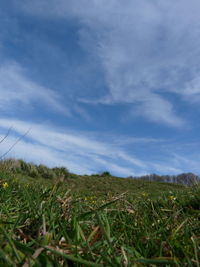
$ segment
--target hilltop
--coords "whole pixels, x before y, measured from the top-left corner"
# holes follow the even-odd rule
[[[7,174],[12,177],[18,178],[22,182],[28,182],[33,183],[38,181],[45,184],[50,184],[60,182],[64,186],[76,193],[95,194],[99,195],[111,193],[114,194],[119,194],[127,191],[130,194],[137,194],[144,191],[152,195],[155,195],[161,192],[169,190],[184,190],[185,185],[191,185],[196,184],[198,180],[198,176],[190,173],[186,174],[182,174],[175,176],[161,176],[153,174],[140,177],[132,177],[122,178],[113,176],[108,172],[106,171],[100,174],[86,175],[77,175],[68,171],[67,167],[58,167],[50,168],[44,165],[37,165],[32,163],[28,163],[22,160],[10,159],[0,161],[0,169],[2,173]]]

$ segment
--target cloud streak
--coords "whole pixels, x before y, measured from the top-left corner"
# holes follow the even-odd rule
[[[52,0],[50,1],[44,1],[24,2],[21,7],[23,11],[36,16],[49,17],[54,18],[58,17],[66,19],[73,18],[79,20],[79,27],[80,45],[87,50],[97,59],[102,67],[105,76],[105,80],[108,90],[106,95],[99,99],[85,99],[84,103],[102,103],[107,104],[129,103],[131,106],[131,113],[137,114],[151,121],[168,125],[175,127],[180,127],[184,125],[185,121],[177,111],[176,103],[165,95],[169,94],[174,94],[181,101],[190,101],[194,99],[194,93],[200,101],[199,92],[194,83],[198,82],[198,78],[200,74],[200,66],[198,58],[200,58],[200,39],[199,35],[200,23],[200,17],[199,12],[200,4],[198,0],[169,1],[167,3],[163,0],[155,1],[139,0],[122,2],[117,0],[109,1],[92,1],[87,0],[77,1],[66,1],[61,0],[57,1]]]
[[[176,174],[185,171],[189,171],[187,168],[196,172],[200,172],[199,163],[200,156],[195,152],[190,153],[189,150],[192,146],[191,144],[186,150],[185,146],[181,147],[179,143],[174,142],[172,146],[170,141],[148,138],[132,138],[128,139],[124,136],[118,136],[118,143],[115,142],[117,136],[103,136],[101,141],[98,134],[90,132],[78,132],[73,130],[58,128],[48,124],[43,124],[29,123],[25,121],[6,119],[0,119],[0,140],[3,136],[3,132],[11,126],[9,125],[14,125],[12,133],[0,146],[2,155],[15,142],[17,138],[25,133],[31,125],[31,129],[27,136],[20,141],[9,154],[8,157],[13,156],[13,157],[25,159],[39,164],[42,163],[51,166],[65,166],[71,171],[80,174],[89,174],[109,170],[113,175],[125,176],[137,176],[149,173]],[[147,155],[137,156],[137,146],[144,149]],[[127,144],[132,149],[131,154],[127,150]],[[151,145],[154,149],[153,154],[149,153]]]
[[[90,135],[89,139],[86,133],[79,134],[76,132],[56,129],[49,125],[32,124],[21,121],[5,119],[0,119],[0,127],[3,129],[7,129],[10,125],[14,125],[15,135],[22,135],[31,125],[31,129],[28,135],[28,140],[22,142],[22,144],[17,146],[17,154],[30,160],[32,159],[37,162],[45,158],[45,164],[55,165],[56,163],[62,164],[62,162],[74,171],[80,173],[84,170],[88,173],[94,172],[95,168],[102,168],[102,170],[108,169],[118,173],[120,173],[116,170],[122,170],[121,175],[131,175],[134,171],[134,166],[137,168],[145,168],[145,164],[140,160],[129,155],[121,148],[115,144],[110,143],[103,141],[99,141],[95,140],[95,136]],[[123,167],[123,164],[128,164],[127,163],[132,164],[133,168],[131,169]],[[40,156],[47,152],[47,157]],[[44,153],[40,154],[41,149],[44,149]],[[7,146],[6,142],[3,147]],[[18,148],[22,145],[22,149]],[[122,164],[118,162],[123,161]],[[38,148],[38,154],[36,152]],[[29,153],[25,152],[29,150]]]
[[[61,103],[61,99],[59,95],[54,91],[44,87],[38,84],[30,79],[26,77],[25,71],[19,64],[12,62],[0,65],[0,108],[4,113],[9,112],[18,108],[23,111],[34,108],[34,106],[40,105],[44,105],[48,108],[52,110],[52,109],[58,112],[64,113],[65,115],[69,115],[69,110]]]
[[[1,114],[0,125],[0,134],[12,125],[15,129],[9,139],[2,143],[2,151],[6,151],[6,145],[10,145],[32,125],[31,133],[17,145],[12,155],[48,165],[65,165],[72,171],[79,173],[89,173],[107,170],[123,176],[156,172],[175,173],[187,170],[199,171],[198,163],[199,155],[197,147],[189,144],[194,138],[199,145],[198,107],[200,102],[200,27],[199,0],[153,0],[128,0],[124,2],[117,0],[67,0],[24,0],[20,1],[12,0],[5,4],[0,3],[0,21],[3,29],[0,34],[0,110]]]

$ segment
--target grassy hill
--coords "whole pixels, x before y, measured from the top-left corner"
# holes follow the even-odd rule
[[[88,176],[79,176],[69,173],[66,169],[56,168],[49,170],[44,166],[39,167],[26,165],[18,161],[0,163],[0,266],[125,266],[200,266],[200,188],[198,184],[191,187],[175,184],[156,182],[151,182],[138,179],[127,179],[110,176],[109,174]]]
[[[123,178],[112,176],[109,172],[105,172],[101,174],[87,175],[77,175],[69,172],[66,168],[62,167],[49,168],[43,165],[36,165],[31,163],[27,163],[22,160],[8,159],[9,160],[0,161],[0,171],[9,177],[13,177],[23,183],[23,182],[28,183],[26,182],[33,183],[38,182],[42,184],[50,185],[61,181],[63,187],[70,189],[73,193],[77,194],[81,194],[89,195],[93,194],[98,195],[107,195],[108,193],[117,194],[126,192],[130,195],[137,195],[140,193],[145,192],[152,195],[156,195],[162,192],[170,190],[176,191],[177,190],[184,190],[185,186],[180,184],[149,181],[138,178]]]

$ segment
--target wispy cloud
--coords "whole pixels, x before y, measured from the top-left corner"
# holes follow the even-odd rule
[[[200,172],[198,165],[199,157],[198,147],[199,143],[197,134],[199,130],[198,124],[200,96],[200,25],[199,0],[168,0],[128,0],[124,2],[117,0],[67,0],[26,0],[19,1],[14,0],[0,3],[0,20],[2,27],[0,35],[0,109],[1,113],[0,126],[0,134],[12,125],[15,129],[0,147],[3,151],[32,125],[31,133],[11,151],[11,155],[51,165],[65,165],[72,171],[79,173],[89,173],[107,170],[123,176],[156,172],[161,173],[176,173],[189,170]],[[196,146],[189,144],[196,137]]]
[[[26,132],[31,125],[31,129],[25,141],[18,145],[15,151],[18,155],[37,162],[42,160],[47,164],[54,165],[59,162],[59,165],[63,163],[73,170],[79,173],[83,170],[88,173],[94,172],[96,169],[103,170],[107,169],[118,173],[117,170],[121,170],[121,175],[136,174],[135,168],[145,168],[145,163],[138,159],[128,154],[118,145],[104,141],[96,141],[94,135],[86,133],[78,133],[73,131],[69,131],[56,129],[52,126],[29,123],[21,121],[6,119],[0,119],[0,128],[8,129],[10,125],[14,125],[14,134],[21,135]],[[127,163],[132,164],[133,168],[131,170],[122,166]],[[9,146],[5,141],[4,146],[4,150]],[[40,154],[42,149],[44,150],[42,154]],[[42,156],[47,153],[47,157]],[[36,153],[37,149],[39,153]],[[19,148],[20,145],[22,149]]]
[[[107,170],[116,175],[125,176],[134,176],[143,175],[149,173],[176,174],[185,171],[193,171],[199,173],[200,169],[198,164],[200,157],[195,151],[190,154],[186,153],[192,149],[191,145],[186,149],[184,146],[180,151],[180,143],[170,141],[148,138],[131,138],[126,140],[126,136],[118,136],[119,142],[116,143],[116,136],[112,135],[105,135],[99,138],[99,134],[92,132],[79,132],[69,129],[57,128],[48,124],[42,124],[30,123],[23,121],[7,119],[0,119],[0,139],[5,131],[12,125],[14,126],[12,133],[0,146],[2,155],[15,142],[17,137],[25,133],[31,125],[31,129],[27,136],[20,141],[9,154],[8,156],[13,156],[17,158],[21,158],[38,163],[46,164],[50,166],[63,165],[70,169],[70,171],[81,174],[90,174]],[[138,145],[141,152],[142,148],[147,155],[137,156]],[[131,146],[131,153],[127,151],[127,145]]]
[[[199,69],[200,65],[198,59],[200,56],[200,39],[199,35],[200,17],[199,13],[200,3],[196,0],[189,1],[185,0],[181,1],[167,1],[162,0],[156,1],[139,0],[122,2],[117,0],[109,1],[92,1],[87,0],[77,1],[66,1],[61,0],[57,1],[52,0],[50,1],[36,1],[32,2],[28,1],[21,6],[24,12],[37,16],[71,18],[76,18],[79,22],[79,27],[80,45],[94,56],[102,67],[108,90],[107,94],[100,99],[89,99],[86,97],[85,102],[90,103],[99,103],[110,104],[127,103],[132,104],[132,113],[142,116],[152,121],[162,123],[175,127],[183,126],[186,120],[177,112],[176,103],[165,94],[173,94],[179,97],[179,102],[194,99],[194,90],[196,98],[200,100],[198,90],[195,84],[200,74]]]
[[[62,103],[60,96],[54,91],[48,88],[46,88],[38,84],[27,77],[26,72],[20,65],[14,62],[11,62],[0,65],[0,110],[4,112],[4,113],[9,112],[13,110],[19,109],[23,111],[23,112],[27,110],[37,108],[33,106],[44,105],[51,110],[56,110],[54,111],[60,112],[66,115],[69,115],[69,111]]]

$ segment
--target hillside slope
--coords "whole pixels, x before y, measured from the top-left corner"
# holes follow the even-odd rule
[[[161,192],[185,190],[185,186],[180,184],[173,183],[169,183],[153,181],[148,181],[144,179],[136,178],[125,178],[115,177],[111,175],[107,172],[101,174],[91,175],[77,175],[69,172],[66,168],[62,167],[49,168],[43,165],[37,165],[25,162],[21,160],[9,159],[0,162],[0,169],[1,175],[10,179],[16,179],[23,183],[32,183],[39,182],[43,184],[49,185],[57,183],[61,183],[63,188],[69,189],[73,192],[77,194],[83,194],[87,195],[96,194],[94,195],[120,194],[125,192],[129,195],[137,195],[145,192],[153,196],[155,196]]]

